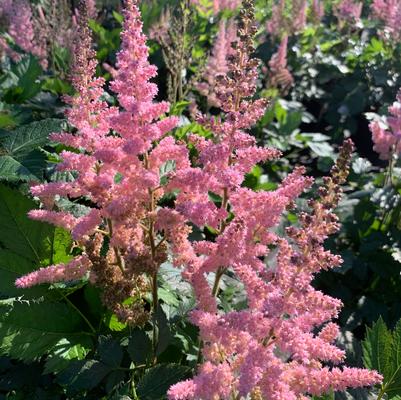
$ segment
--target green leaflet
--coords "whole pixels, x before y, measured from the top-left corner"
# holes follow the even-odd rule
[[[46,155],[38,149],[49,142],[48,136],[54,132],[59,132],[62,128],[63,120],[57,119],[46,119],[21,126],[8,134],[0,138],[0,180],[17,181],[41,180],[43,177],[43,171],[46,165]]]
[[[139,382],[136,390],[138,395],[141,400],[155,400],[164,399],[170,386],[190,376],[190,369],[189,367],[177,364],[161,364],[147,370],[145,374]]]
[[[11,304],[4,302],[0,303],[0,354],[9,356],[13,358],[28,361],[34,360],[51,351],[56,344],[62,339],[84,341],[86,341],[88,334],[84,332],[85,327],[81,318],[71,307],[63,303],[53,303],[47,302],[39,303],[16,301]]]
[[[389,331],[382,318],[380,318],[371,328],[367,328],[367,332],[366,337],[362,344],[363,348],[363,357],[365,366],[370,369],[374,369],[383,375],[383,381],[381,389],[381,393],[386,393],[389,399],[394,399],[401,395],[401,319],[397,324],[393,331]]]

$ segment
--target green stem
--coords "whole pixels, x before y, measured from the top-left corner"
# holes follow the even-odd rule
[[[96,334],[96,330],[88,319],[79,309],[64,293],[63,294],[61,290],[59,290],[59,292],[65,301],[77,312],[86,323],[90,329],[92,333]]]
[[[158,299],[158,292],[157,275],[157,271],[153,274],[152,281],[152,296],[153,300],[152,304],[153,324],[153,329],[152,333],[153,339],[153,363],[156,364],[157,362],[157,353],[156,355],[157,350],[158,340],[157,321]]]

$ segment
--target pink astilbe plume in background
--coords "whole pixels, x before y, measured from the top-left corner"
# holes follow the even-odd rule
[[[383,24],[383,30],[382,34],[392,40],[397,41],[401,40],[401,26],[400,22],[401,18],[401,2],[397,0],[374,0],[371,6],[372,11],[372,15],[380,20]]]
[[[14,41],[16,45],[26,52],[30,53],[38,58],[43,68],[47,68],[47,56],[46,49],[39,31],[35,30],[31,6],[28,0],[0,0],[0,13],[7,23],[8,33]],[[21,58],[14,52],[10,51],[9,54],[15,62]]]
[[[370,123],[370,128],[372,135],[372,139],[374,143],[373,149],[378,153],[381,159],[386,160],[390,159],[394,155],[401,155],[401,89],[397,95],[396,101],[389,107],[388,111],[390,115],[386,117],[386,122],[387,126],[384,126],[380,121],[374,121]]]
[[[266,27],[267,32],[274,38],[280,38],[284,35],[291,35],[300,31],[305,27],[307,20],[307,12],[308,4],[307,0],[295,0],[288,3],[286,0],[274,0],[272,8],[272,13],[271,17],[268,21]]]
[[[325,13],[324,3],[323,0],[312,0],[312,2],[310,10],[311,17],[313,22],[316,23],[320,22],[323,17]]]
[[[338,4],[333,5],[333,13],[338,19],[341,24],[348,23],[352,24],[359,21],[362,13],[363,3],[358,1],[352,0],[341,0]]]
[[[278,49],[277,53],[274,54],[269,62],[269,85],[272,87],[276,87],[281,89],[281,91],[285,93],[293,84],[294,80],[290,72],[287,67],[287,55],[288,37],[289,36],[285,35],[282,40]]]
[[[211,2],[210,0],[210,9],[212,9],[214,14],[217,14],[222,11],[227,10],[233,10],[237,9],[240,5],[241,4],[241,0],[212,0]],[[205,12],[209,8],[205,9],[205,7],[200,0],[191,0],[191,3],[202,8]]]
[[[219,107],[220,103],[216,95],[215,89],[217,84],[217,77],[220,75],[225,75],[228,70],[228,57],[234,53],[232,43],[236,41],[237,37],[236,30],[236,25],[233,19],[228,21],[222,19],[219,25],[219,29],[210,55],[207,62],[205,70],[202,76],[201,82],[196,84],[196,88],[203,96],[207,97],[208,104],[211,106]]]

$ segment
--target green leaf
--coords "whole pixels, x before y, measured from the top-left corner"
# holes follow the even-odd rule
[[[401,395],[401,319],[397,324],[393,332],[393,340],[390,359],[391,365],[391,376],[388,380],[386,387],[386,393],[392,396]],[[387,380],[385,376],[385,384]]]
[[[100,360],[105,364],[113,368],[119,367],[122,361],[123,357],[123,352],[120,344],[110,336],[107,337],[102,335],[99,339],[99,345],[98,349]]]
[[[38,286],[27,289],[20,289],[15,286],[15,280],[19,277],[35,270],[36,263],[28,259],[8,250],[0,249],[0,294],[4,297],[18,297],[23,296],[24,299],[37,298],[46,295],[47,289],[43,286]]]
[[[87,340],[87,334],[83,333],[83,321],[79,315],[75,310],[63,303],[32,303],[16,301],[11,304],[7,303],[0,303],[0,354],[7,355],[13,358],[28,361],[34,360],[51,351],[61,339],[74,340],[78,342]]]
[[[53,229],[50,225],[31,220],[27,216],[28,211],[35,208],[35,203],[18,192],[10,189],[4,185],[0,185],[0,220],[2,223],[2,228],[0,231],[0,243],[2,247],[7,249],[18,255],[22,256],[39,264],[44,257],[49,257],[49,243],[48,238],[51,237]]]
[[[159,306],[154,317],[156,321],[158,342],[157,343],[156,352],[159,356],[168,346],[171,338],[171,334],[166,315],[160,305]]]
[[[136,329],[130,334],[127,350],[131,358],[134,363],[139,364],[145,363],[148,357],[151,352],[151,342],[149,338],[144,331],[138,330],[140,329]]]
[[[46,163],[46,155],[38,149],[48,143],[50,134],[54,132],[59,132],[62,128],[63,120],[57,119],[46,119],[41,121],[22,126],[16,129],[8,135],[0,140],[1,147],[0,166],[0,179],[14,181],[22,180],[25,181],[42,179],[44,170]]]
[[[57,376],[57,381],[62,385],[67,387],[68,393],[77,393],[83,390],[88,390],[96,387],[111,370],[110,367],[96,360],[83,360],[81,361],[72,361],[68,367]]]
[[[166,398],[166,394],[171,385],[189,377],[191,371],[189,367],[177,364],[160,364],[146,371],[146,372],[139,382],[136,390],[138,397],[142,400],[157,400]]]
[[[75,344],[65,339],[62,339],[55,347],[53,351],[46,360],[44,371],[44,374],[57,373],[63,370],[68,367],[69,363],[74,359],[81,360],[85,358],[89,351],[88,347],[84,346],[81,343]]]
[[[366,337],[362,344],[363,350],[363,358],[365,367],[366,367],[372,370],[376,370],[384,375],[384,383],[386,383],[391,376],[392,372],[392,366],[390,360],[392,350],[393,340],[391,334],[387,328],[381,316],[378,321],[371,328],[367,328],[367,332]]]
[[[21,103],[33,97],[38,94],[41,88],[41,83],[39,79],[42,72],[42,70],[37,59],[31,55],[27,55],[17,63],[11,67],[11,69],[4,74],[0,81],[0,88],[3,92],[3,99],[9,103]]]

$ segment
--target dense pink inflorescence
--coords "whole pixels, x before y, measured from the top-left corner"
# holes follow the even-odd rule
[[[234,10],[239,7],[240,3],[241,5],[241,0],[214,0],[210,3],[212,3],[212,9],[214,14],[217,14],[222,11],[227,10]],[[200,0],[191,0],[191,3],[200,7],[206,11],[208,11],[207,10]]]
[[[26,0],[2,0],[0,3],[0,13],[6,20],[8,27],[8,33],[14,41],[16,45],[26,52],[38,57],[43,67],[46,68],[47,64],[47,59],[46,48],[40,40],[41,39],[34,28],[31,4]],[[10,50],[9,54],[16,62],[21,57],[16,53]]]
[[[225,73],[217,78],[215,88],[222,114],[218,119],[202,115],[197,120],[212,134],[207,137],[190,134],[187,139],[196,150],[196,156],[190,161],[188,147],[167,133],[178,123],[175,117],[159,118],[170,109],[167,103],[154,101],[158,88],[150,80],[156,76],[156,68],[148,63],[148,51],[138,8],[133,0],[126,0],[121,50],[118,54],[111,87],[118,97],[119,108],[109,107],[102,99],[104,80],[93,77],[96,65],[87,26],[81,22],[73,83],[78,95],[66,99],[72,107],[66,116],[77,132],[54,134],[52,138],[76,150],[61,152],[60,171],[74,171],[76,178],[73,182],[55,182],[32,186],[31,193],[42,201],[43,209],[30,212],[31,218],[55,224],[69,230],[83,252],[67,264],[50,266],[19,278],[16,283],[20,287],[29,287],[35,284],[78,279],[89,273],[91,281],[104,291],[103,300],[121,319],[130,323],[144,324],[147,314],[135,303],[131,312],[122,302],[149,289],[148,278],[152,278],[152,290],[157,292],[157,270],[169,253],[175,266],[181,268],[183,278],[192,284],[196,298],[196,309],[190,313],[190,319],[200,330],[203,360],[195,377],[171,387],[168,394],[171,400],[245,398],[250,395],[269,400],[304,400],[306,395],[372,384],[381,380],[377,372],[329,366],[343,362],[345,354],[333,344],[339,328],[330,321],[338,315],[342,303],[314,289],[311,283],[316,272],[341,265],[341,259],[323,248],[324,240],[338,229],[338,222],[332,211],[340,199],[339,185],[345,181],[352,145],[347,141],[331,174],[319,192],[319,199],[309,202],[310,212],[298,213],[299,226],[286,228],[286,235],[279,235],[276,229],[287,209],[292,208],[295,199],[313,183],[301,166],[297,168],[273,191],[253,191],[243,186],[245,177],[255,164],[272,160],[281,154],[275,149],[259,147],[248,131],[266,112],[267,100],[254,98],[260,65],[252,56],[255,28],[252,0],[244,0],[238,24],[238,41]],[[241,311],[223,312],[218,305],[219,280],[229,270],[244,286],[247,297],[247,307]],[[58,197],[76,199],[82,196],[92,205],[85,215],[76,216],[58,208]],[[214,241],[190,240],[191,225],[206,226],[215,234]],[[160,206],[159,201],[163,195],[173,191],[177,195],[171,207]],[[167,161],[174,164],[166,180],[161,180],[161,172]],[[211,287],[208,279],[213,273],[216,283]]]
[[[392,155],[397,155],[401,154],[401,89],[397,95],[397,99],[388,110],[390,115],[385,118],[385,122],[374,121],[370,123],[370,128],[374,145],[373,149],[378,153],[381,159],[386,160],[390,159]]]
[[[278,87],[284,92],[292,86],[294,80],[290,72],[287,67],[287,55],[288,37],[289,36],[285,35],[282,40],[278,49],[278,51],[274,54],[269,62],[269,84],[273,87]]]
[[[383,32],[384,36],[389,38],[395,41],[399,41],[401,38],[401,27],[399,22],[401,18],[401,3],[397,0],[374,0],[371,6],[373,16],[377,18],[382,21],[383,25]]]
[[[363,3],[358,1],[352,0],[341,0],[338,4],[334,5],[333,9],[333,13],[335,14],[338,19],[340,23],[354,23],[360,20],[361,15],[363,6]]]
[[[296,0],[288,2],[285,0],[275,0],[273,3],[271,16],[267,23],[266,28],[267,32],[274,38],[280,38],[284,35],[290,35],[300,31],[306,26],[308,4],[307,0]]]

